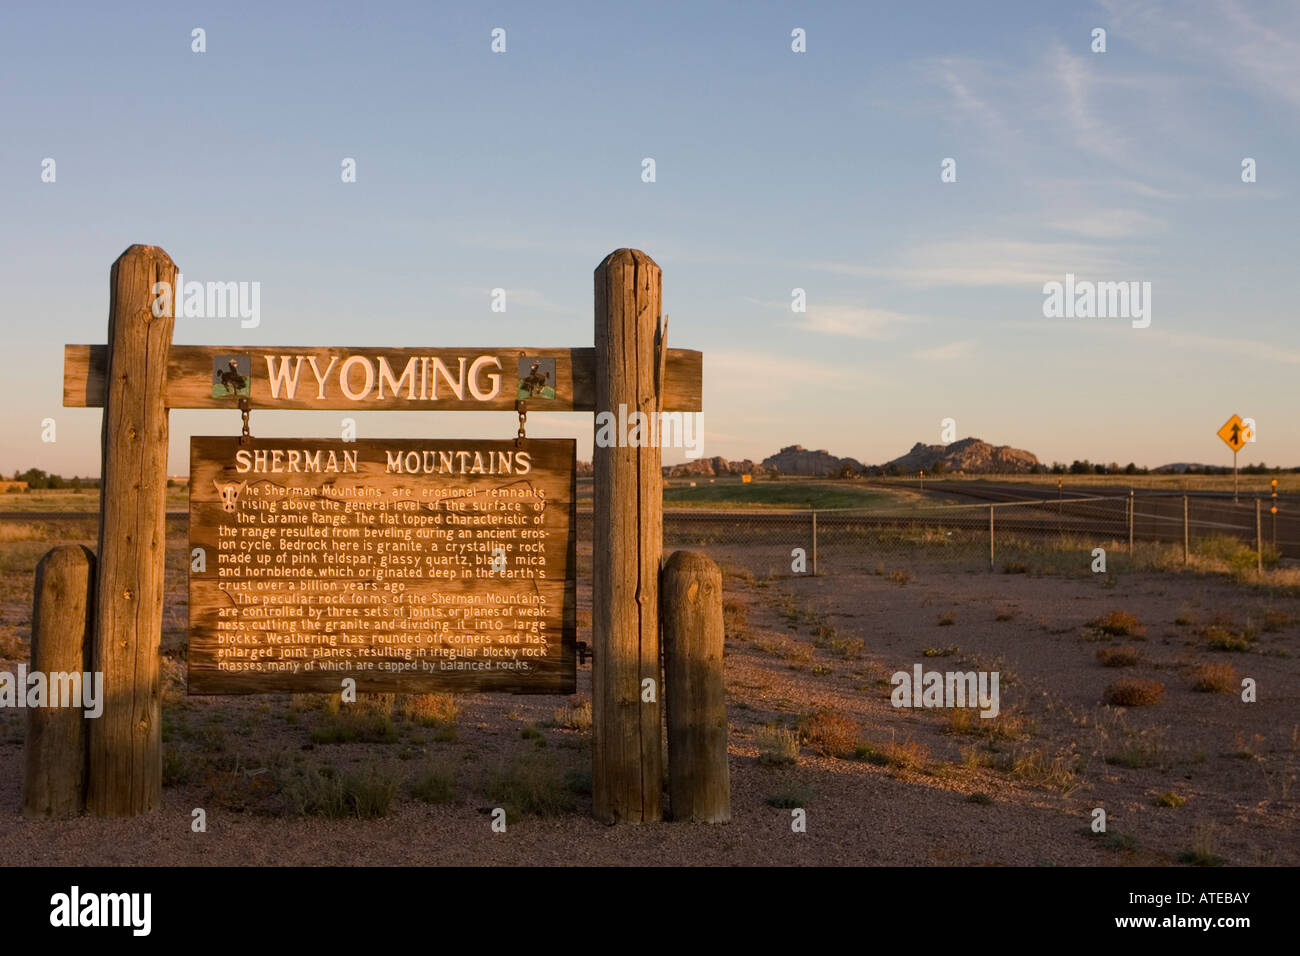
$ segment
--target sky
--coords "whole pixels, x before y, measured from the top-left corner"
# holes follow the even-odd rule
[[[1256,439],[1241,460],[1300,466],[1295,418],[1300,341],[1296,302],[1300,94],[1300,4],[1229,1],[914,3],[83,3],[10,5],[0,32],[0,314],[7,397],[0,405],[0,469],[99,474],[100,410],[62,408],[62,345],[105,341],[110,264],[133,242],[164,247],[189,280],[260,282],[260,324],[247,329],[235,318],[177,318],[174,342],[212,345],[591,346],[593,269],[614,248],[641,248],[661,266],[670,345],[704,352],[704,455],[760,459],[794,442],[876,464],[940,439],[943,419],[954,419],[955,434],[1031,450],[1043,461],[1232,462],[1215,432],[1233,412],[1256,420]],[[1044,283],[1084,280],[1151,283],[1149,327],[1122,317],[1045,317]],[[512,414],[368,411],[356,415],[359,437],[514,437]],[[187,472],[189,436],[238,434],[237,411],[172,411],[169,472]],[[254,435],[337,437],[341,412],[253,412]],[[591,458],[592,414],[531,413],[530,436],[577,438],[579,458]],[[491,289],[506,289],[506,313],[491,311]],[[356,182],[342,182],[343,159],[356,160]],[[193,52],[193,29],[205,30],[206,52]],[[491,51],[495,28],[505,30],[505,53]],[[955,181],[942,182],[943,160],[955,160]],[[643,159],[654,159],[655,181],[643,182]],[[793,311],[794,289],[804,289],[806,312]],[[1243,182],[1244,159],[1254,159],[1255,182]]]

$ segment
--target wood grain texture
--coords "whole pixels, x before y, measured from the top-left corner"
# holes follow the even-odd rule
[[[715,562],[701,554],[678,550],[664,564],[661,589],[661,615],[663,628],[670,804],[673,820],[706,823],[725,823],[730,821],[729,769],[727,759],[728,729],[725,707],[724,651],[724,628],[722,604],[722,574]]]
[[[164,590],[165,530],[165,486],[167,477],[168,417],[165,402],[168,351],[173,331],[173,316],[154,317],[151,310],[156,282],[175,283],[177,267],[159,247],[132,245],[112,266],[105,399],[102,430],[101,506],[92,669],[103,673],[105,701],[103,715],[89,722],[89,767],[86,803],[88,811],[104,816],[137,815],[159,807],[162,787],[159,654]]]
[[[31,671],[46,674],[84,674],[90,670],[95,555],[85,546],[63,545],[49,551],[36,567],[31,640]],[[73,817],[84,809],[87,751],[83,698],[70,707],[41,707],[28,709],[23,788],[23,814],[29,817]]]
[[[189,693],[338,692],[347,677],[364,693],[423,693],[437,691],[572,694],[576,687],[576,442],[571,439],[527,439],[522,441],[393,439],[351,441],[260,437],[241,447],[236,437],[191,438],[189,548],[203,551],[203,570],[190,569]],[[501,547],[502,571],[490,568],[493,549]]]
[[[518,359],[522,356],[556,359],[556,399],[529,398],[530,411],[590,411],[596,408],[596,350],[592,348],[419,348],[273,347],[172,345],[168,361],[166,404],[168,408],[233,408],[237,401],[232,397],[213,397],[213,359],[249,355],[253,369],[248,403],[255,408],[300,409],[513,410],[517,394]],[[450,391],[443,377],[438,376],[438,398],[418,397],[432,395],[432,361],[426,368],[423,389],[417,383],[415,399],[406,385],[396,391],[388,386],[382,398],[378,395],[379,359],[383,358],[399,380],[410,358],[438,357],[459,381],[459,359],[467,359],[466,375],[476,356],[496,356],[501,370],[500,392],[490,399],[477,400],[465,385],[462,399]],[[64,407],[102,407],[106,390],[107,348],[99,345],[65,345]],[[689,412],[702,411],[702,353],[693,350],[671,349],[667,351],[663,410]],[[375,375],[375,383],[365,398],[350,400],[340,389],[339,372],[350,355],[366,359]],[[275,398],[268,375],[267,356],[278,371],[281,356],[292,356],[288,368],[298,372],[298,383],[291,399],[283,387]],[[365,367],[359,363],[349,371],[352,393],[359,393],[365,381]],[[306,357],[316,357],[316,368],[326,379],[323,390]],[[496,371],[495,366],[484,366],[483,375]],[[492,384],[484,378],[484,390]]]
[[[594,482],[593,665],[593,815],[607,823],[659,821],[662,815],[662,740],[658,608],[659,571],[662,548],[662,485],[660,448],[597,444],[593,451]],[[622,248],[610,254],[595,270],[596,411],[617,415],[619,406],[652,415],[658,406],[655,343],[661,310],[661,270],[644,252]],[[653,680],[654,701],[643,700],[642,682]]]

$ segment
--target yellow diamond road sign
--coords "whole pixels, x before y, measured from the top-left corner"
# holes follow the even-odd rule
[[[1246,443],[1249,436],[1249,431],[1244,422],[1238,415],[1234,414],[1217,432],[1218,436],[1235,452],[1239,452]]]

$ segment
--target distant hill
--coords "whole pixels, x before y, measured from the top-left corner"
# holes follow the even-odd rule
[[[826,476],[840,473],[846,466],[855,474],[864,471],[861,463],[851,458],[840,458],[831,454],[825,449],[811,451],[798,444],[782,448],[779,452],[763,460],[762,465],[765,469],[786,475],[805,476]]]
[[[881,466],[883,471],[913,474],[922,470],[931,473],[942,471],[972,474],[1030,473],[1040,464],[1036,456],[1030,452],[1008,446],[995,446],[972,436],[946,444],[927,445],[917,442],[908,453]]]

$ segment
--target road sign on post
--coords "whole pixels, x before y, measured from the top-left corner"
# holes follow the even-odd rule
[[[1237,480],[1237,454],[1247,441],[1250,433],[1243,420],[1234,413],[1230,418],[1217,432],[1218,436],[1232,449],[1234,457],[1234,503],[1238,503]]]

